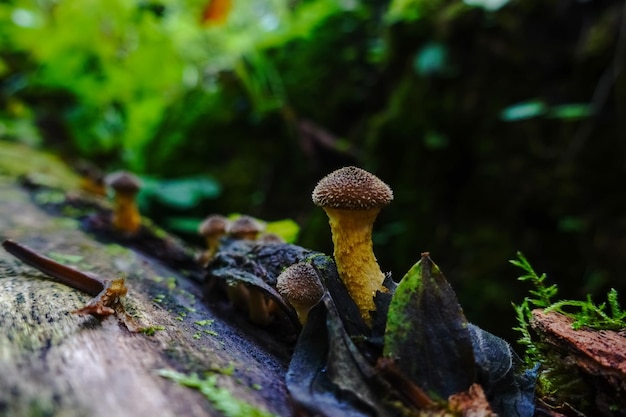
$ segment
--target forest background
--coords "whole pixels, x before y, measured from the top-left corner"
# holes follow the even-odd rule
[[[55,152],[75,166],[86,160],[107,172],[125,168],[142,176],[145,185],[141,195],[142,213],[170,231],[200,245],[195,231],[200,220],[209,213],[246,213],[268,221],[292,218],[300,227],[297,244],[331,254],[332,243],[325,213],[310,202],[311,191],[321,177],[340,166],[357,165],[376,174],[394,189],[395,201],[382,211],[375,226],[374,249],[382,269],[398,279],[428,250],[454,286],[469,320],[512,340],[515,320],[511,302],[519,303],[529,289],[515,280],[518,273],[507,261],[521,250],[538,271],[546,271],[563,298],[603,297],[612,286],[626,295],[626,200],[623,195],[626,176],[626,2],[613,0],[370,0],[165,0],[161,1],[93,0],[12,0],[0,2],[0,141],[18,142]]]

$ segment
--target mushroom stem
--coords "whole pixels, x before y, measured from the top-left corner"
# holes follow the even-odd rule
[[[374,222],[380,210],[379,208],[364,210],[347,210],[323,207],[329,218],[334,248],[334,256],[339,275],[350,295],[358,307],[365,322],[371,324],[370,311],[376,311],[374,297],[377,291],[386,292],[383,282],[385,277],[378,264],[374,254],[371,236]]]
[[[114,228],[120,231],[131,235],[137,232],[141,226],[141,217],[136,203],[135,198],[141,186],[141,181],[131,173],[123,171],[120,171],[109,174],[105,179],[105,183],[115,191],[114,203],[113,224]]]
[[[113,224],[116,229],[130,233],[136,232],[141,227],[141,218],[135,199],[135,193],[126,193],[117,191],[114,200],[114,209]]]
[[[227,283],[225,286],[225,291],[230,302],[236,307],[244,310],[248,309],[249,302],[250,296],[249,291],[243,284],[239,283],[232,285]]]
[[[200,256],[200,261],[204,266],[213,259],[219,248],[220,244],[220,240],[226,233],[230,221],[224,216],[217,214],[213,214],[206,217],[204,221],[199,225],[198,232],[201,235],[205,237],[207,248]]]
[[[217,252],[219,248],[220,244],[220,240],[221,236],[212,236],[206,238],[206,242],[207,250],[206,250],[204,255],[207,261],[211,260]]]
[[[373,299],[377,291],[386,291],[383,285],[384,275],[380,270],[372,249],[371,238],[373,223],[381,208],[393,201],[393,193],[389,186],[372,174],[359,168],[350,166],[342,168],[331,173],[319,181],[312,194],[313,203],[324,209],[328,216],[333,238],[335,259],[339,275],[351,297],[359,309],[363,321],[370,327],[372,322],[370,312],[377,310]]]
[[[249,292],[248,306],[249,312],[249,319],[254,323],[260,325],[268,325],[271,321],[271,317],[268,308],[268,304],[267,300],[265,296],[261,291],[254,289],[250,289]]]

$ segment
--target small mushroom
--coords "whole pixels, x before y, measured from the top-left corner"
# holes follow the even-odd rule
[[[360,168],[350,166],[336,170],[319,181],[312,194],[314,204],[321,206],[328,215],[334,247],[334,257],[339,275],[350,295],[358,307],[365,323],[371,325],[370,311],[375,311],[374,297],[377,291],[386,292],[383,283],[385,276],[380,269],[374,254],[371,237],[373,224],[381,208],[393,201],[393,193],[389,186],[372,174]]]
[[[311,264],[304,262],[300,262],[287,267],[277,278],[276,289],[285,300],[296,310],[300,323],[304,325],[310,310],[322,297],[324,293],[324,289],[320,281],[316,270]]]
[[[87,193],[103,197],[106,196],[106,188],[103,174],[97,167],[85,162],[81,162],[76,168],[77,173],[80,175],[80,188]]]
[[[232,222],[228,231],[231,236],[237,239],[256,240],[259,235],[263,230],[263,225],[258,221],[252,217],[246,215],[242,215],[236,219]]]
[[[217,214],[213,214],[206,217],[204,221],[199,226],[198,233],[204,237],[206,241],[207,249],[203,253],[200,258],[201,263],[204,265],[213,258],[219,247],[219,239],[226,234],[230,221],[224,216]]]
[[[141,186],[141,181],[134,175],[128,172],[123,171],[119,171],[107,175],[105,179],[106,184],[113,189],[115,193],[114,200],[113,226],[118,230],[129,234],[133,234],[137,232],[141,225],[141,217],[136,203],[135,198]]]
[[[259,236],[257,240],[264,243],[286,243],[284,239],[280,236],[278,234],[272,233],[264,233],[260,236]]]
[[[272,319],[271,313],[274,309],[273,302],[267,298],[265,294],[259,290],[251,287],[245,288],[240,283],[227,289],[228,297],[232,300],[239,298],[239,293],[247,289],[247,307],[250,321],[256,324],[262,325],[266,325],[270,323]],[[256,240],[263,229],[263,225],[251,216],[242,215],[232,222],[228,231],[230,236],[236,239],[251,240]]]

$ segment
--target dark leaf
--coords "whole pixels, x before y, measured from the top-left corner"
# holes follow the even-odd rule
[[[399,284],[390,304],[384,342],[384,356],[395,361],[397,368],[402,370],[409,379],[428,393],[444,399],[455,393],[466,391],[475,380],[474,354],[467,321],[457,300],[455,293],[439,269],[425,252],[419,262],[412,267]]]
[[[523,363],[507,342],[500,338],[470,323],[469,330],[474,348],[478,378],[495,412],[502,416],[521,417],[532,417],[535,409],[534,403],[537,368],[529,370],[523,370]]]
[[[369,328],[362,319],[358,308],[350,296],[346,288],[340,279],[338,275],[334,261],[329,257],[323,254],[319,254],[310,258],[313,265],[319,272],[323,282],[336,306],[340,306],[337,313],[347,332],[351,337],[360,336],[364,338],[368,336],[370,332]]]
[[[398,285],[393,280],[390,273],[387,273],[385,279],[382,285],[389,290],[386,292],[377,292],[374,301],[376,306],[376,310],[372,315],[372,326],[371,335],[369,339],[370,344],[371,344],[381,351],[384,343],[384,336],[386,327],[387,317],[392,298]]]
[[[389,416],[394,415],[382,406],[381,401],[382,396],[379,390],[375,389],[377,376],[373,368],[360,353],[345,330],[331,297],[327,293],[322,300],[309,314],[307,322],[298,340],[286,377],[287,386],[293,400],[312,414],[327,417],[340,417]]]

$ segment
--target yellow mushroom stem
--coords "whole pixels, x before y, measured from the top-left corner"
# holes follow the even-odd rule
[[[334,256],[339,276],[358,308],[365,323],[371,326],[371,320],[370,311],[375,311],[374,297],[377,291],[386,292],[383,282],[385,277],[380,269],[373,251],[373,246],[371,237],[373,224],[381,208],[376,208],[364,210],[349,210],[323,207],[329,218],[334,248]]]
[[[141,227],[141,218],[135,199],[136,193],[128,193],[117,191],[114,200],[114,209],[113,224],[115,228],[123,232],[132,233],[136,232]]]
[[[290,300],[290,304],[295,310],[298,317],[300,323],[304,326],[307,320],[309,311],[312,309],[311,302],[299,302],[294,300]]]
[[[205,265],[213,259],[219,248],[220,244],[220,239],[222,235],[216,235],[212,236],[206,236],[206,243],[207,249],[201,254],[200,259],[200,264]]]

